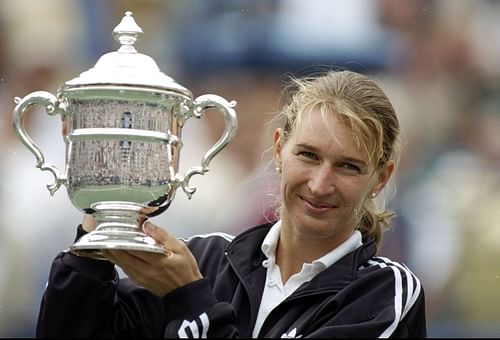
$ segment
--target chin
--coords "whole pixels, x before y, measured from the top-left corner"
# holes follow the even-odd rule
[[[329,237],[336,234],[338,231],[334,224],[330,221],[320,220],[312,218],[307,218],[297,222],[304,233],[316,235],[323,238]]]

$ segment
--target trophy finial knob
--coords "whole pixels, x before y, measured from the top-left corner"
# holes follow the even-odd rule
[[[136,50],[133,45],[134,45],[136,41],[142,37],[143,33],[142,29],[136,23],[132,15],[132,11],[126,11],[124,16],[119,24],[114,28],[113,32],[113,36],[121,45],[119,52],[134,53],[136,52]]]

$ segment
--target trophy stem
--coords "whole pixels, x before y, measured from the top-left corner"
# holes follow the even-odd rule
[[[96,229],[87,234],[82,237],[70,247],[70,251],[76,255],[90,257],[98,259],[105,259],[100,251],[103,249],[138,250],[159,253],[165,253],[164,247],[157,244],[155,240],[143,232],[138,225],[141,210],[144,208],[142,205],[130,202],[113,202],[100,202],[92,205],[93,215],[96,220]]]

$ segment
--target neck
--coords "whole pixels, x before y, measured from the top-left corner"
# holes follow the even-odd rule
[[[298,256],[299,252],[295,247],[282,241],[280,237],[277,248],[276,253],[276,263],[279,267],[283,284],[285,284],[292,275],[296,273],[300,272],[304,263],[307,263],[307,260],[305,260],[301,257]],[[293,250],[296,249],[296,251]]]
[[[293,232],[292,228],[287,227],[283,223],[281,230],[276,251],[276,262],[280,269],[283,284],[285,284],[291,276],[301,271],[302,267],[304,263],[311,263],[315,260],[320,258],[328,253],[347,240],[350,235],[336,235],[335,237],[323,238],[318,238],[308,237]]]

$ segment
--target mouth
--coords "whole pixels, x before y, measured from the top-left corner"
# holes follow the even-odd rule
[[[304,203],[307,209],[313,212],[318,213],[323,213],[331,210],[332,209],[337,208],[337,206],[331,203],[306,197],[302,196],[298,196]]]

